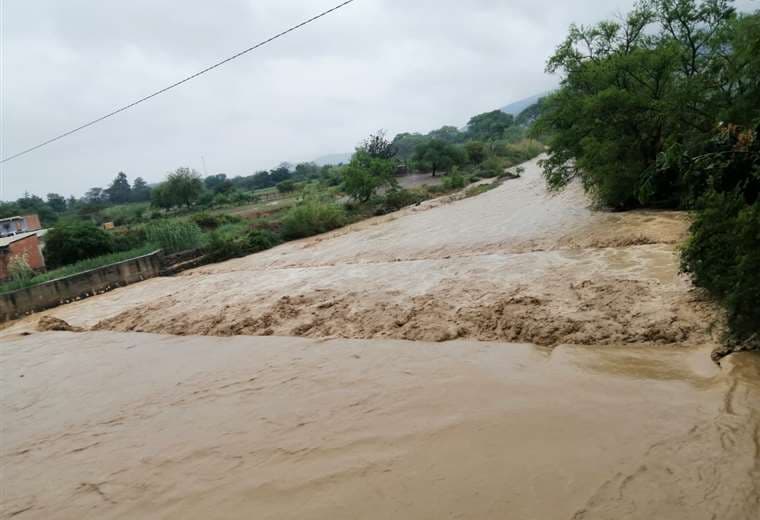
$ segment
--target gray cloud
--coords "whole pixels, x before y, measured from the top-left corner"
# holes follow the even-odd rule
[[[350,151],[363,136],[381,127],[391,132],[425,131],[447,124],[463,125],[470,116],[552,88],[558,80],[545,74],[543,65],[572,22],[587,23],[628,10],[633,0],[561,2],[542,0],[512,2],[493,0],[359,0],[341,11],[131,111],[5,165],[6,182],[2,200],[18,197],[25,191],[42,195],[51,192],[80,195],[91,186],[105,186],[119,170],[157,182],[178,165],[202,170],[201,156],[205,157],[209,173],[249,174],[285,160],[296,162],[335,152]],[[5,155],[10,155],[159,88],[335,4],[337,0],[269,0],[93,2],[89,0],[5,1],[4,93]]]

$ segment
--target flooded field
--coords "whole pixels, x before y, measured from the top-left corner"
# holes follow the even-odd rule
[[[722,323],[718,311],[679,273],[677,247],[685,235],[689,216],[675,212],[600,213],[592,211],[579,188],[548,195],[535,162],[527,164],[524,176],[476,197],[460,200],[441,199],[252,256],[152,280],[26,318],[0,331],[3,490],[0,517],[19,519],[403,518],[636,519],[754,519],[760,516],[760,358],[751,354],[731,354],[718,367],[709,359]],[[82,332],[40,332],[37,325],[43,315],[62,319]]]

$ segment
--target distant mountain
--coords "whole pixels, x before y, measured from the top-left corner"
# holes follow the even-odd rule
[[[505,106],[500,109],[504,112],[516,116],[521,112],[530,106],[534,104],[541,98],[546,96],[550,92],[545,92],[515,102]]]
[[[335,154],[330,154],[322,156],[311,161],[315,163],[319,166],[331,165],[346,164],[350,162],[353,153],[337,153]]]

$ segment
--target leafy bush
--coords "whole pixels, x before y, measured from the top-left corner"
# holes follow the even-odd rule
[[[296,187],[295,181],[289,180],[280,182],[280,183],[276,185],[277,190],[281,193],[290,193],[295,191]]]
[[[226,224],[230,224],[241,223],[243,219],[235,215],[223,214],[212,214],[204,212],[194,214],[191,218],[191,221],[199,226],[202,230],[214,230]]]
[[[287,212],[282,221],[282,235],[287,239],[294,239],[307,237],[326,232],[342,226],[346,223],[346,216],[343,208],[332,203],[311,199],[307,199],[292,208]]]
[[[270,230],[266,229],[257,229],[249,232],[247,236],[248,248],[253,253],[270,249],[282,243],[282,237]]]
[[[428,199],[427,195],[421,191],[415,190],[398,189],[387,192],[383,198],[381,206],[385,213],[396,211],[405,207],[420,203],[421,202]]]
[[[760,331],[760,245],[760,202],[747,206],[740,195],[711,193],[704,199],[704,206],[699,212],[691,228],[691,236],[683,250],[682,263],[684,270],[691,273],[697,285],[704,287],[727,307],[730,327],[740,338]]]
[[[515,143],[508,143],[500,151],[500,156],[504,159],[511,165],[522,163],[532,159],[543,153],[545,149],[544,145],[540,142],[534,139],[523,139]]]
[[[105,231],[91,222],[78,220],[59,221],[59,223],[45,236],[45,254],[47,266],[57,267],[108,254],[113,252],[113,244],[111,236]]]
[[[210,234],[207,244],[204,247],[204,251],[208,259],[212,261],[221,261],[233,258],[244,256],[248,253],[248,245],[244,236],[237,236],[226,233],[222,230],[216,230]]]
[[[121,252],[128,251],[142,247],[146,244],[146,237],[144,228],[139,227],[128,229],[121,229],[111,232],[112,244],[113,252]]]
[[[443,182],[443,186],[448,190],[455,190],[464,188],[466,184],[466,180],[464,176],[461,175],[456,167],[454,167],[449,175],[445,178]]]
[[[281,243],[281,237],[270,230],[262,229],[247,231],[244,225],[225,225],[210,234],[208,242],[204,248],[207,258],[212,261],[221,261],[244,256],[269,249]]]
[[[484,178],[492,178],[497,177],[504,172],[505,166],[504,160],[496,156],[489,156],[480,166],[478,172],[478,176]]]
[[[108,207],[102,210],[102,213],[105,220],[112,221],[117,226],[121,226],[140,222],[145,214],[149,207],[149,203],[129,203]]]
[[[193,222],[177,220],[167,220],[152,224],[145,229],[146,237],[149,243],[153,244],[162,249],[168,254],[195,249],[201,246],[203,239],[203,235],[201,229]]]

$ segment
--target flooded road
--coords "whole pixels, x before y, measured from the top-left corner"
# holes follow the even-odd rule
[[[688,215],[676,212],[635,212],[620,214],[593,212],[578,185],[556,195],[547,194],[536,160],[526,164],[524,175],[479,196],[462,200],[436,199],[394,214],[365,221],[331,233],[283,245],[263,253],[190,271],[173,278],[158,278],[50,311],[75,326],[103,330],[224,336],[249,335],[400,339],[426,341],[466,340],[526,342],[549,346],[566,343],[589,345],[702,345],[715,342],[712,331],[717,313],[679,272],[677,248],[688,227]],[[15,326],[13,330],[35,329],[38,315]]]
[[[234,338],[178,337],[141,334],[59,332],[4,338],[2,396],[2,518],[194,519],[233,518],[283,519],[425,518],[614,519],[755,519],[760,513],[760,413],[760,359],[749,354],[730,356],[718,370],[704,350],[623,349],[568,346],[549,349],[517,344],[453,342],[439,344],[376,340],[317,340],[302,338]]]
[[[461,200],[447,197],[255,255],[141,283],[23,319],[0,331],[0,412],[2,416],[0,518],[28,519],[433,518],[754,520],[760,516],[760,359],[750,354],[733,354],[717,366],[709,360],[721,329],[721,314],[679,271],[677,249],[688,228],[688,215],[676,212],[594,213],[577,185],[558,195],[547,194],[536,162],[527,163],[524,176],[478,196]],[[83,332],[38,332],[42,316],[61,318]]]

